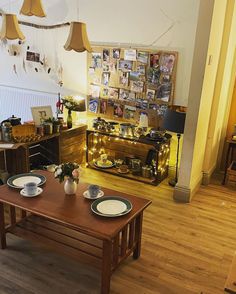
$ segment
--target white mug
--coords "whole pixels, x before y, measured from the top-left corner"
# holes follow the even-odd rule
[[[89,185],[88,188],[89,194],[91,198],[93,198],[97,197],[98,194],[100,190],[100,186],[96,185]]]
[[[30,195],[35,195],[37,191],[37,184],[34,182],[29,182],[24,184],[24,189],[26,194],[32,196]]]

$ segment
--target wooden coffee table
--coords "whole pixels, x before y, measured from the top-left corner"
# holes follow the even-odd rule
[[[133,206],[132,211],[122,217],[110,218],[99,216],[93,213],[90,208],[92,201],[84,198],[83,193],[87,188],[88,184],[80,183],[78,187],[78,191],[76,195],[65,195],[62,184],[55,180],[53,174],[43,171],[39,173],[47,177],[46,183],[43,187],[43,193],[37,197],[31,198],[24,198],[19,194],[19,190],[10,188],[6,185],[0,187],[0,245],[1,249],[6,249],[6,233],[11,233],[24,238],[35,241],[52,248],[57,251],[73,257],[97,267],[101,270],[101,293],[105,294],[109,293],[111,275],[123,260],[124,260],[132,253],[135,260],[140,256],[143,212],[146,207],[151,204],[151,201],[141,198],[104,188],[102,188],[106,196],[120,196],[129,200]],[[10,204],[10,224],[5,226],[4,215],[4,204]],[[16,218],[16,207],[22,209],[22,213],[20,218]]]

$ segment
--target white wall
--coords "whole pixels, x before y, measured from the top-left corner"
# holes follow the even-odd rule
[[[79,16],[79,20],[86,22],[89,39],[94,43],[100,42],[105,43],[124,43],[145,45],[149,47],[162,48],[179,51],[179,56],[177,76],[176,98],[174,104],[187,105],[188,97],[190,76],[198,11],[199,0],[165,0],[129,1],[121,0],[117,2],[109,0],[92,0],[94,1],[82,0],[79,1],[79,13],[77,13],[76,0],[51,0],[49,1],[43,1],[47,15],[47,19],[29,18],[20,16],[19,19],[45,24],[52,24],[65,21],[75,20]],[[86,53],[80,53],[68,52],[63,49],[68,33],[68,28],[52,30],[38,30],[28,27],[22,26],[22,30],[26,36],[26,45],[29,45],[42,54],[47,56],[50,63],[55,70],[58,64],[57,59],[61,62],[64,69],[64,73],[63,77],[65,90],[74,91],[86,92]],[[34,69],[28,69],[26,74],[22,67],[22,62],[23,55],[20,57],[9,57],[6,52],[6,48],[0,45],[0,85],[6,85],[49,92],[57,93],[59,88],[55,81],[57,75],[52,71],[50,75],[43,73],[36,73]],[[7,12],[15,12],[19,11],[21,1],[14,2],[9,9],[9,1],[4,0],[0,0],[0,8]],[[13,72],[13,65],[16,63],[18,75]]]
[[[122,0],[118,1],[104,0],[95,0],[91,1],[85,0],[80,0],[80,19],[87,23],[87,28],[90,40],[94,42],[110,43],[111,42],[119,46],[119,43],[136,44],[144,45],[149,47],[162,48],[170,50],[176,50],[180,53],[178,63],[176,94],[174,103],[180,105],[187,105],[191,69],[199,5],[199,0],[140,0],[132,1]]]

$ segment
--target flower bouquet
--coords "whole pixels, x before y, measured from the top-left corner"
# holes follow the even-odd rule
[[[54,176],[59,179],[60,184],[61,183],[65,180],[69,179],[78,184],[79,182],[80,169],[79,164],[70,162],[66,163],[63,163],[56,167],[55,170]]]
[[[74,96],[70,95],[68,96],[64,96],[62,99],[62,103],[68,110],[67,125],[68,129],[72,127],[72,118],[71,113],[72,111],[81,112],[86,110],[85,103],[85,99],[81,98],[79,99],[75,99]]]
[[[85,101],[84,99],[80,99],[78,100],[73,97],[75,96],[69,95],[68,96],[64,96],[62,99],[62,104],[70,111],[79,111],[77,112],[85,111]]]

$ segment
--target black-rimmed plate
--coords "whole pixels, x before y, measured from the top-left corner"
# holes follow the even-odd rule
[[[46,180],[45,176],[39,174],[33,173],[26,173],[22,174],[14,175],[7,180],[8,187],[9,186],[13,188],[21,189],[24,188],[24,185],[29,182],[34,182],[39,186],[43,185],[46,181]]]
[[[95,214],[106,217],[116,217],[125,215],[131,211],[132,209],[132,205],[130,201],[124,198],[116,196],[107,196],[109,197],[105,197],[95,200],[91,205],[91,209]]]

